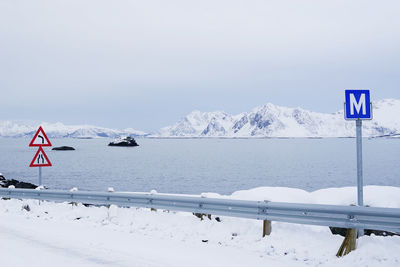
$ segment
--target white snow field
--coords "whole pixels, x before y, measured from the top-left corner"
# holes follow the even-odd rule
[[[97,207],[86,207],[80,204],[76,206],[66,203],[40,202],[36,200],[24,200],[13,199],[0,201],[0,238],[1,266],[191,266],[400,266],[400,237],[363,236],[358,241],[358,249],[340,259],[335,256],[344,237],[332,235],[327,227],[312,226],[273,222],[271,235],[262,239],[262,221],[225,217],[221,217],[221,222],[216,221],[214,215],[212,220],[201,220],[190,213],[179,212],[155,211],[141,208]],[[223,196],[213,193],[202,194],[203,197],[221,197],[225,198],[350,205],[356,202],[356,187],[322,189],[312,192],[288,188],[263,187],[249,190],[238,191],[229,196]],[[400,208],[400,187],[365,186],[365,205]],[[30,212],[23,208],[27,204]]]

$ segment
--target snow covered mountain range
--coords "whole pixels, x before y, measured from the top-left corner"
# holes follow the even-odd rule
[[[344,120],[343,110],[331,114],[314,112],[299,108],[289,108],[268,103],[255,108],[251,111],[233,115],[221,111],[207,112],[193,111],[175,124],[161,129],[157,132],[150,135],[146,133],[129,128],[124,130],[119,130],[87,125],[65,125],[61,123],[42,123],[30,121],[0,121],[0,137],[32,137],[39,125],[42,125],[49,137],[58,138],[94,138],[103,137],[118,138],[124,136],[176,137],[190,138],[203,137],[224,137],[228,138],[247,137],[355,137],[355,122]],[[363,122],[363,135],[369,137],[385,136],[400,137],[400,100],[394,99],[386,99],[373,102],[373,120]]]
[[[129,128],[124,130],[118,130],[88,125],[65,125],[61,123],[52,123],[28,121],[0,121],[0,137],[32,137],[40,125],[44,128],[47,135],[52,138],[96,138],[103,137],[118,138],[124,136],[142,136],[146,135],[146,133]]]
[[[355,123],[352,121],[345,121],[344,118],[343,110],[331,114],[314,112],[299,108],[288,108],[269,103],[256,107],[251,111],[233,115],[221,111],[211,112],[207,112],[193,111],[174,125],[162,128],[159,132],[153,135],[161,137],[351,137],[355,136]],[[400,100],[392,99],[386,99],[377,101],[373,103],[373,121],[363,121],[363,135],[370,137],[387,135],[394,136],[400,136]]]

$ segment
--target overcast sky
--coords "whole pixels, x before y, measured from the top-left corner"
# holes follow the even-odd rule
[[[267,1],[203,0],[199,1],[153,0],[140,1],[128,0],[44,0],[0,0],[0,120],[26,119],[71,124],[91,124],[115,128],[131,127],[140,130],[151,131],[173,123],[194,109],[205,111],[223,110],[234,114],[250,110],[255,106],[269,102],[280,105],[303,108],[323,112],[335,112],[343,107],[345,88],[371,88],[373,99],[400,98],[400,1],[324,1],[286,0]]]

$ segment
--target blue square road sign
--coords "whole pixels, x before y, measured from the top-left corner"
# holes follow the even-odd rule
[[[372,111],[370,99],[370,90],[345,90],[345,120],[355,120],[359,119],[364,120],[372,120]]]

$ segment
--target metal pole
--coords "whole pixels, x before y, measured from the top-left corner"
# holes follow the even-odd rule
[[[39,167],[39,186],[43,185],[42,184],[42,167]]]
[[[356,133],[357,153],[357,186],[358,192],[357,196],[358,200],[358,206],[363,206],[363,176],[362,155],[362,120],[358,119],[356,121]],[[362,236],[364,232],[362,228],[358,230],[359,236]]]
[[[357,177],[358,197],[358,206],[363,206],[363,176],[362,155],[362,120],[358,119],[357,121],[356,119],[356,124],[357,154]]]

